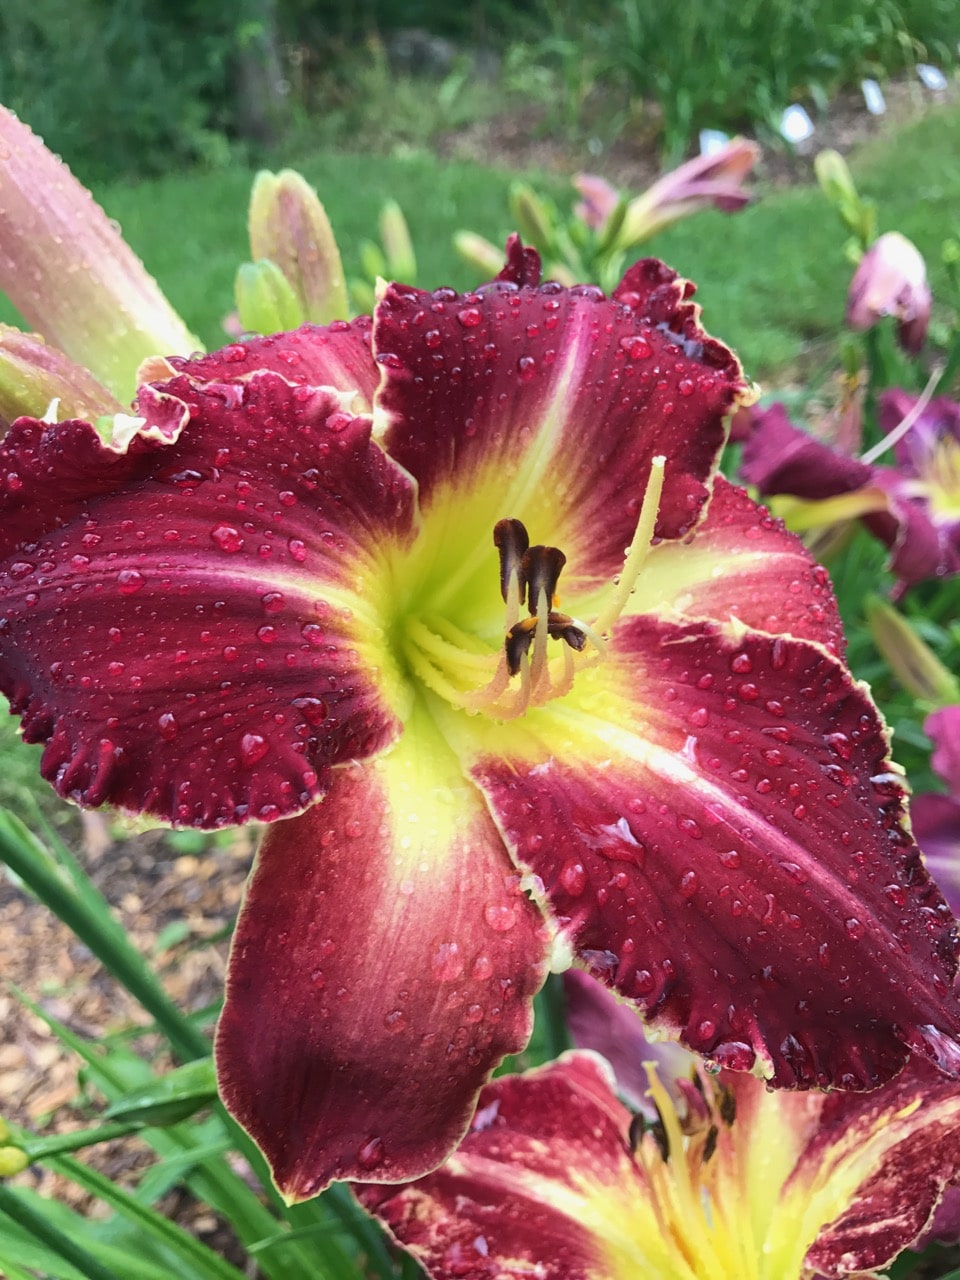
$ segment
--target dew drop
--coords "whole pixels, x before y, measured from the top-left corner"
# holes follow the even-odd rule
[[[402,1009],[394,1009],[386,1014],[384,1018],[384,1025],[388,1033],[392,1035],[398,1034],[404,1031],[408,1025],[406,1016]]]
[[[158,719],[158,726],[161,737],[166,741],[171,741],[176,738],[179,730],[179,725],[174,715],[168,711],[160,715]]]
[[[517,363],[517,369],[521,381],[526,382],[532,381],[536,375],[536,360],[531,356],[521,356]]]
[[[506,933],[515,926],[517,918],[515,907],[507,905],[488,904],[484,909],[484,919],[490,928],[499,933]]]
[[[276,591],[265,593],[261,598],[261,603],[264,613],[268,614],[276,614],[283,610],[285,603],[285,598],[282,592]]]
[[[129,596],[135,594],[141,590],[145,584],[145,577],[141,572],[135,569],[124,569],[119,572],[117,578],[120,595]]]
[[[564,890],[572,896],[576,897],[582,894],[587,884],[587,875],[585,869],[581,863],[571,860],[564,864],[559,877],[560,883]]]
[[[271,625],[265,624],[257,629],[256,635],[259,642],[264,645],[272,645],[277,640],[277,628]]]
[[[730,670],[736,674],[748,674],[752,672],[753,668],[752,660],[748,654],[744,653],[739,653],[730,660]]]
[[[631,335],[620,339],[620,345],[630,360],[638,360],[651,358],[652,350],[648,342],[641,335]]]
[[[466,307],[458,312],[457,318],[462,327],[470,329],[478,327],[482,322],[482,313],[478,307]]]
[[[432,958],[432,969],[437,980],[445,982],[456,981],[463,974],[464,964],[459,945],[455,942],[442,942],[436,949]]]
[[[849,936],[855,940],[861,940],[865,935],[865,928],[862,922],[856,917],[850,917],[845,920],[844,925]]]
[[[696,872],[692,870],[688,870],[682,876],[679,882],[678,887],[681,897],[689,900],[696,894],[699,886],[699,882]]]
[[[244,547],[244,540],[240,532],[233,526],[223,523],[213,527],[210,536],[219,549],[227,553],[237,553]]]
[[[300,539],[292,538],[288,540],[287,546],[290,555],[297,563],[302,563],[306,558],[307,553],[305,544]]]
[[[384,1145],[381,1138],[377,1136],[370,1136],[359,1148],[357,1154],[357,1162],[360,1168],[368,1171],[381,1165],[385,1157]]]
[[[245,766],[250,767],[260,761],[267,753],[269,749],[269,744],[263,736],[253,733],[249,733],[244,735],[241,741],[241,760]]]

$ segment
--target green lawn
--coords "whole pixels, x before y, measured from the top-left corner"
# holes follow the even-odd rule
[[[649,248],[699,284],[707,327],[737,348],[752,375],[767,378],[795,361],[808,341],[835,332],[841,323],[850,268],[843,255],[844,232],[817,188],[807,187],[769,193],[739,216],[706,213],[666,231]],[[338,235],[349,274],[356,274],[359,242],[374,233],[379,208],[388,195],[397,198],[408,215],[420,263],[420,284],[466,286],[474,282],[454,254],[449,238],[455,229],[468,226],[498,241],[510,230],[505,194],[515,174],[463,163],[439,162],[423,151],[400,158],[370,158],[326,149],[318,152],[299,166],[320,191]],[[245,216],[252,173],[241,168],[104,187],[95,192],[196,333],[210,346],[222,342],[221,317],[231,309],[235,265],[246,255]],[[872,143],[853,162],[862,190],[878,200],[881,230],[898,229],[914,239],[926,256],[935,285],[943,279],[938,255],[945,236],[960,229],[960,167],[954,162],[960,110],[944,110],[902,130],[894,139]],[[569,198],[564,181],[525,174],[565,205]]]

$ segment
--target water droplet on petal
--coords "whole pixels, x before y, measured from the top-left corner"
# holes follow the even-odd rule
[[[516,923],[517,917],[515,908],[508,905],[489,904],[484,909],[484,918],[489,927],[496,932],[504,933],[513,928]]]
[[[482,323],[482,313],[478,307],[466,307],[458,312],[457,317],[460,324],[466,328],[475,328]]]
[[[357,1163],[363,1170],[371,1170],[381,1165],[385,1157],[384,1145],[381,1138],[377,1136],[371,1136],[359,1148],[357,1154]]]
[[[159,715],[158,724],[160,735],[165,741],[171,741],[177,736],[179,729],[178,723],[174,715],[170,711]]]
[[[244,540],[240,532],[233,526],[222,523],[215,526],[211,531],[211,538],[220,550],[229,553],[239,552],[244,547]]]
[[[141,590],[145,584],[145,577],[141,572],[135,569],[123,569],[118,574],[118,586],[121,595],[128,596],[135,594]]]
[[[566,892],[575,897],[582,895],[587,883],[587,875],[585,869],[581,863],[571,860],[564,864],[559,876],[560,884]]]
[[[244,765],[250,767],[262,759],[267,753],[269,749],[269,744],[263,736],[253,733],[249,733],[244,735],[241,741],[241,758]]]

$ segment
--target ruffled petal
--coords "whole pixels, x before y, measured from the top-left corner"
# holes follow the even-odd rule
[[[877,712],[843,666],[817,645],[708,623],[632,618],[618,626],[609,665],[582,675],[569,698],[511,724],[509,735],[480,726],[455,741],[480,784],[517,860],[542,881],[544,899],[581,960],[659,1025],[723,1065],[749,1069],[757,1057],[775,1085],[871,1088],[899,1071],[911,1049],[930,1054],[950,1073],[960,1073],[960,1018],[951,987],[957,969],[955,924],[902,824],[903,790]]]
[[[485,1089],[469,1133],[455,1155],[432,1175],[404,1188],[359,1187],[358,1197],[421,1262],[433,1280],[593,1280],[626,1280],[641,1276],[673,1276],[675,1271],[660,1269],[673,1247],[660,1237],[652,1207],[642,1197],[642,1179],[627,1142],[630,1115],[612,1093],[612,1076],[600,1058],[581,1053],[568,1054],[538,1071],[497,1079]]]
[[[905,1248],[913,1244],[929,1224],[946,1187],[960,1175],[960,1089],[923,1062],[913,1061],[897,1079],[878,1091],[856,1097],[836,1095],[825,1097],[815,1133],[782,1193],[780,1233],[784,1240],[803,1216],[825,1222],[805,1260],[810,1273],[832,1278],[884,1268]]]
[[[546,929],[539,911],[527,900],[481,799],[463,776],[424,712],[415,713],[396,748],[374,763],[336,769],[330,795],[306,814],[271,828],[260,851],[231,952],[227,999],[218,1032],[217,1057],[222,1097],[268,1156],[279,1188],[294,1201],[315,1195],[334,1177],[402,1181],[434,1169],[459,1142],[468,1126],[480,1087],[504,1056],[525,1046],[532,1026],[532,998],[545,976]]]
[[[22,719],[25,739],[47,742],[41,769],[61,794],[88,806],[108,802],[180,823],[203,826],[280,816],[301,808],[322,793],[329,764],[377,752],[395,736],[405,695],[384,643],[378,599],[385,589],[385,549],[409,544],[415,533],[412,483],[370,441],[369,419],[351,417],[335,393],[291,386],[268,372],[239,385],[198,387],[183,378],[161,391],[141,389],[138,419],[117,418],[109,446],[83,421],[49,425],[21,418],[0,448],[0,687]]]
[[[632,613],[682,613],[727,622],[734,619],[759,630],[817,641],[839,655],[845,649],[842,625],[828,574],[812,557],[800,539],[751,500],[746,492],[717,475],[706,517],[689,541],[661,543],[650,552],[627,608]]]
[[[782,403],[774,403],[765,412],[754,415],[751,433],[744,444],[740,473],[745,482],[756,486],[762,495],[791,494],[808,499],[819,499],[847,493],[872,483],[874,468],[856,458],[847,456],[792,424]]]
[[[381,374],[371,354],[371,317],[361,316],[352,321],[336,321],[327,326],[305,325],[291,332],[275,334],[229,345],[209,355],[193,359],[172,357],[167,361],[149,362],[141,372],[141,381],[167,381],[171,369],[188,377],[196,383],[245,381],[258,372],[273,371],[292,384],[331,387],[343,392],[354,391],[359,398],[352,406],[355,412],[369,412]]]
[[[572,595],[618,572],[635,527],[653,456],[666,456],[666,477],[657,534],[675,538],[696,523],[724,435],[724,420],[747,390],[738,362],[725,347],[708,339],[697,323],[698,308],[682,300],[690,288],[660,264],[665,281],[651,312],[609,299],[593,286],[530,285],[504,279],[465,296],[446,289],[431,293],[390,285],[375,314],[374,350],[384,372],[374,420],[389,453],[417,478],[426,521],[490,533],[499,518],[518,518],[526,524],[532,539],[562,547],[568,558],[565,586]]]

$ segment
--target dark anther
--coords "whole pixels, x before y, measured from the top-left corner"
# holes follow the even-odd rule
[[[636,1113],[631,1120],[628,1133],[628,1139],[631,1150],[635,1152],[640,1144],[646,1129],[646,1117],[641,1113]]]
[[[732,1126],[736,1117],[736,1101],[732,1090],[728,1088],[721,1089],[719,1100],[719,1113],[722,1120],[727,1126]]]
[[[632,1152],[636,1151],[646,1134],[650,1133],[655,1141],[663,1161],[669,1161],[669,1142],[665,1127],[658,1111],[656,1120],[650,1121],[641,1113],[634,1114],[629,1127],[628,1138]]]
[[[531,617],[520,621],[507,633],[504,644],[508,670],[510,675],[514,676],[519,673],[522,659],[529,649],[534,639],[536,626],[536,617]]]
[[[509,584],[513,573],[517,572],[521,603],[525,595],[526,583],[523,570],[523,560],[529,546],[529,537],[525,527],[520,520],[509,518],[501,520],[495,525],[493,536],[500,558],[500,578],[502,599],[507,602]]]
[[[716,1125],[711,1125],[708,1132],[703,1152],[703,1162],[707,1164],[716,1151],[718,1141],[719,1131]]]
[[[531,614],[536,613],[542,591],[545,595],[548,609],[553,606],[560,574],[566,562],[566,557],[559,548],[541,545],[537,545],[525,550],[522,561],[522,574],[527,584],[528,594],[528,607]]]
[[[531,616],[514,624],[505,638],[505,651],[508,670],[512,677],[519,673],[523,657],[528,653],[535,636],[537,612],[542,594],[546,597],[548,611],[547,633],[550,638],[560,639],[580,653],[586,645],[586,635],[570,617],[553,609],[560,575],[567,559],[559,548],[542,545],[530,546],[526,528],[520,520],[509,518],[500,521],[495,525],[493,537],[500,556],[500,583],[503,600],[507,602],[511,581],[516,574],[521,603],[525,601]]]

